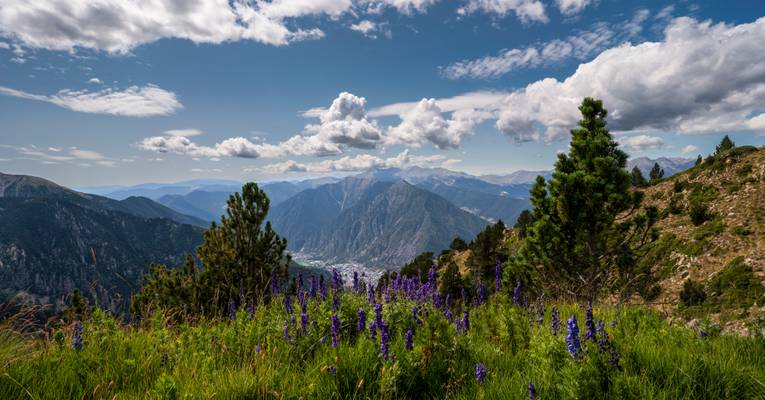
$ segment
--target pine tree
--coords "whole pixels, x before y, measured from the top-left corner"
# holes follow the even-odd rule
[[[585,98],[579,108],[582,114],[579,127],[571,131],[572,138],[568,154],[559,154],[550,182],[539,176],[531,192],[534,222],[528,230],[521,253],[525,262],[532,267],[538,280],[545,284],[546,290],[556,295],[588,300],[594,300],[602,289],[606,289],[622,275],[630,274],[635,268],[639,250],[646,244],[656,239],[657,234],[653,227],[658,214],[655,208],[649,208],[640,213],[643,192],[631,190],[632,179],[626,168],[627,154],[620,149],[606,128],[606,112],[600,100]]]
[[[634,187],[638,187],[638,188],[647,186],[647,182],[640,169],[636,166],[634,166],[631,172],[632,186]]]
[[[719,155],[726,151],[731,149],[735,147],[735,143],[730,139],[728,135],[725,135],[723,139],[721,141],[716,147],[715,155]]]
[[[655,183],[661,180],[664,176],[664,171],[660,166],[658,163],[654,163],[654,165],[649,173],[650,183]]]
[[[532,215],[531,211],[526,209],[521,212],[513,228],[517,231],[520,238],[524,238],[526,235],[526,231],[529,226],[533,221]]]
[[[703,159],[701,155],[699,154],[695,162],[695,166],[696,166],[700,165],[703,161]]]

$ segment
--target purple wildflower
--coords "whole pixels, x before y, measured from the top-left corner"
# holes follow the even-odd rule
[[[261,349],[260,345],[256,345],[255,348],[255,353],[258,354],[260,353]]]
[[[375,321],[371,321],[373,322],[369,325],[369,334],[370,338],[374,339],[376,337],[377,325]]]
[[[389,328],[387,324],[383,323],[379,326],[380,332],[380,345],[381,355],[384,360],[388,362],[389,356]]]
[[[603,321],[599,320],[597,323],[597,334],[602,338],[608,339],[607,338],[607,334],[605,330],[605,324]]]
[[[305,307],[302,308],[301,317],[301,331],[304,336],[307,332],[308,315],[306,311]]]
[[[315,276],[311,276],[311,278],[309,286],[309,296],[312,298],[316,298],[317,292],[317,283],[316,278]]]
[[[327,291],[325,283],[324,277],[325,276],[321,275],[319,281],[319,290],[323,300],[326,300],[327,296]]]
[[[433,292],[436,290],[437,286],[437,281],[436,266],[432,265],[428,273],[428,282],[427,282],[429,290]]]
[[[337,347],[339,340],[340,323],[339,319],[336,315],[332,315],[331,329],[332,339],[332,345],[333,347]]]
[[[566,337],[566,343],[568,351],[575,360],[578,357],[581,351],[581,346],[579,338],[579,330],[575,314],[568,319],[567,327],[568,331],[568,335]]]
[[[234,300],[230,300],[228,304],[228,317],[229,321],[235,321],[236,319],[236,308]]]
[[[415,323],[415,324],[420,325],[421,323],[420,319],[419,318],[419,310],[417,306],[414,306],[412,309],[412,317]]]
[[[342,285],[343,285],[342,279],[340,275],[336,269],[332,269],[332,288],[334,291],[338,291],[342,289]]]
[[[337,374],[337,370],[335,366],[330,366],[329,371],[333,374],[331,375],[335,375]]]
[[[406,333],[405,336],[405,346],[406,350],[412,350],[413,348],[413,333],[411,328],[409,328]]]
[[[475,370],[476,380],[478,384],[483,384],[485,380],[487,373],[487,369],[484,364],[480,363],[476,363]]]
[[[367,300],[370,305],[374,304],[375,292],[374,287],[371,283],[367,283]]]
[[[334,290],[332,294],[332,310],[335,311],[339,310],[340,306],[340,298],[339,291],[335,290]]]
[[[480,305],[486,300],[487,296],[487,290],[484,284],[480,282],[478,287],[477,294],[477,305]]]
[[[83,346],[82,333],[83,335],[83,328],[82,324],[79,321],[75,323],[74,328],[74,334],[72,342],[72,349],[77,350],[81,350]]]
[[[537,395],[535,386],[530,382],[528,387],[529,391],[529,399],[531,400],[535,400],[536,396]]]
[[[464,330],[465,333],[469,330],[470,326],[470,316],[469,309],[466,309],[464,313],[462,324],[462,326]]]
[[[359,309],[358,313],[357,328],[357,332],[360,333],[366,330],[366,311],[363,309]]]
[[[537,304],[537,321],[539,326],[542,326],[544,322],[544,305],[542,301],[540,300]]]
[[[593,317],[592,306],[589,302],[586,311],[586,318],[585,323],[586,329],[585,336],[585,340],[590,340],[594,342],[596,339],[596,329]]]
[[[495,273],[495,292],[499,293],[501,291],[502,271],[501,264],[499,260],[496,260]]]
[[[376,303],[374,307],[375,317],[375,325],[377,328],[381,328],[383,324],[382,316],[383,308],[382,304],[378,303]]]
[[[521,284],[520,280],[518,280],[515,287],[513,291],[513,302],[516,306],[521,304]]]
[[[560,329],[560,318],[557,307],[553,307],[551,313],[551,323],[552,333],[554,336],[557,335]]]
[[[452,313],[450,309],[446,309],[445,313],[444,311],[444,316],[450,323],[454,321],[454,318]]]
[[[353,274],[353,282],[352,280],[353,290],[354,292],[358,293],[359,289],[359,276],[357,271],[354,271]]]
[[[292,303],[291,296],[288,294],[286,294],[284,300],[284,304],[287,314],[291,314],[295,311],[294,310]]]

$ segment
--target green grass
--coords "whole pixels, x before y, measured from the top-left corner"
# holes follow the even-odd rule
[[[584,341],[584,309],[575,305],[560,305],[562,332],[553,337],[550,327],[550,304],[546,307],[544,326],[530,326],[527,310],[512,305],[505,294],[471,310],[471,329],[460,335],[438,310],[426,305],[419,325],[413,321],[410,300],[384,304],[384,318],[391,327],[391,350],[396,360],[382,361],[379,340],[355,334],[356,312],[361,306],[368,311],[368,323],[374,319],[372,309],[359,295],[343,294],[339,313],[342,323],[340,345],[333,349],[329,333],[330,302],[309,301],[310,323],[307,335],[299,335],[294,326],[290,331],[291,341],[282,340],[284,321],[288,318],[281,301],[258,307],[252,322],[245,311],[240,311],[235,322],[202,320],[194,324],[168,325],[159,313],[140,327],[124,326],[98,310],[85,324],[83,350],[71,350],[71,330],[65,330],[66,343],[21,337],[7,329],[0,333],[0,399],[14,399],[220,399],[394,399],[439,398],[462,399],[528,399],[528,382],[535,384],[539,399],[617,398],[622,399],[765,399],[765,343],[764,339],[714,335],[703,339],[692,330],[668,325],[658,314],[639,308],[595,308],[595,319],[605,321],[608,336],[620,358],[618,367],[611,366],[609,353],[600,351],[597,344]],[[565,349],[566,319],[573,314],[578,317],[585,354],[575,361]],[[485,363],[489,374],[483,385],[476,384],[475,363]],[[414,327],[414,350],[406,351],[403,334],[408,326]]]

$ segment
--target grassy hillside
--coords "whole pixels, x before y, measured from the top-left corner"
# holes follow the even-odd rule
[[[458,300],[452,303],[456,324],[430,301],[415,301],[402,290],[395,293],[399,300],[384,302],[381,316],[389,331],[388,360],[381,354],[381,332],[369,333],[376,314],[364,295],[345,292],[339,296],[337,347],[333,347],[331,321],[333,293],[325,301],[319,296],[306,300],[306,332],[301,332],[301,310],[296,304],[292,313],[286,311],[282,294],[271,305],[258,307],[251,318],[245,308],[238,311],[234,320],[203,320],[193,324],[169,325],[160,313],[140,327],[123,326],[99,311],[82,328],[81,349],[72,349],[73,327],[69,326],[45,339],[30,339],[5,329],[0,332],[0,398],[7,399],[114,399],[244,399],[253,398],[284,399],[381,398],[520,399],[529,397],[529,383],[533,383],[539,399],[616,398],[630,399],[675,398],[762,398],[765,394],[765,340],[717,335],[715,331],[702,332],[670,326],[656,314],[640,309],[595,309],[593,322],[604,321],[593,342],[586,339],[586,311],[577,306],[558,305],[561,317],[559,333],[552,335],[550,304],[545,304],[540,326],[537,311],[514,305],[509,290],[469,310],[469,328],[461,323],[465,310]],[[576,314],[582,350],[575,359],[567,350],[567,318]],[[359,309],[366,311],[367,330],[357,333]],[[486,367],[486,380],[481,384],[476,377],[477,363]],[[412,329],[412,348],[407,350],[406,331]]]
[[[657,224],[663,235],[646,260],[647,267],[652,267],[658,286],[649,300],[664,312],[678,312],[687,318],[711,314],[712,319],[725,325],[729,329],[744,333],[746,321],[761,320],[765,315],[765,290],[761,283],[765,274],[765,150],[751,147],[738,147],[646,189],[646,205],[658,206],[662,216]],[[702,286],[706,296],[704,302],[681,302],[681,292],[689,280]]]

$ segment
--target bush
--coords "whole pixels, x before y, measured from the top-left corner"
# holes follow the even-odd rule
[[[684,213],[682,202],[683,198],[681,194],[674,194],[670,199],[667,209],[669,213],[677,215]]]
[[[737,226],[732,229],[732,231],[735,235],[742,236],[747,236],[751,234],[752,232],[748,227],[742,226]]]
[[[690,204],[689,215],[693,224],[696,226],[698,226],[711,219],[713,216],[709,210],[707,204],[701,201],[692,201]]]
[[[705,223],[694,231],[694,238],[697,240],[702,240],[711,236],[719,234],[724,231],[725,226],[721,219],[715,219]]]
[[[679,180],[679,179],[674,181],[673,186],[673,191],[676,193],[680,193],[684,191],[688,186],[688,182],[685,180]]]
[[[703,304],[707,296],[704,287],[701,283],[688,279],[684,284],[682,289],[680,293],[680,306],[686,307]]]
[[[760,301],[765,293],[765,286],[762,285],[760,278],[755,275],[751,266],[744,263],[743,257],[736,257],[721,271],[711,279],[709,285],[710,297],[716,305],[723,307],[739,308],[740,307],[747,308]]]

